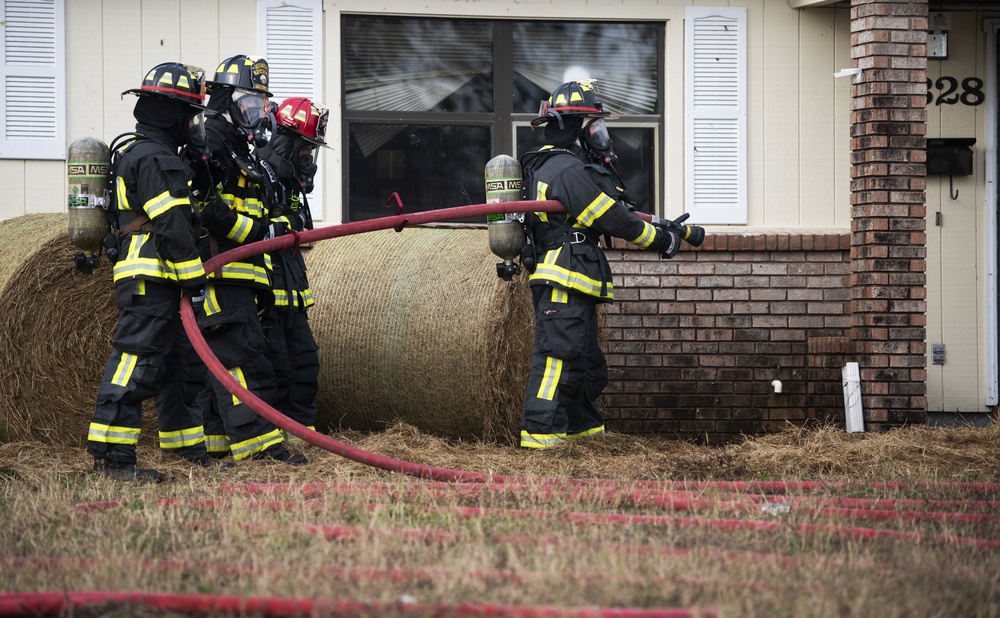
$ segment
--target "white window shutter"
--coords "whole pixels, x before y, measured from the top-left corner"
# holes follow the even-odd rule
[[[66,155],[65,86],[65,21],[64,0],[1,0],[3,10],[0,27],[0,85],[5,111],[0,117],[0,159],[64,159]]]
[[[307,97],[328,106],[323,98],[323,15],[322,0],[258,0],[258,42],[261,55],[268,61],[270,82],[269,89],[276,104],[289,97]],[[323,220],[322,180],[323,156],[329,156],[331,151],[322,148],[320,170],[315,177],[315,187],[308,199],[313,218],[317,220]]]
[[[687,7],[685,17],[685,211],[691,214],[691,222],[699,224],[745,224],[747,220],[747,176],[746,143],[747,110],[746,31],[747,13],[745,7]]]

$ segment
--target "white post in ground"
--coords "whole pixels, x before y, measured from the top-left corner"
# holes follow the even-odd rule
[[[845,411],[847,432],[864,432],[863,410],[859,366],[858,362],[850,362],[845,365],[842,373]]]

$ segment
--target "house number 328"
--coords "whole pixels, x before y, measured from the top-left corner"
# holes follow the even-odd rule
[[[926,104],[943,105],[941,104],[952,105],[959,103],[964,105],[975,106],[980,105],[986,99],[982,89],[984,81],[975,77],[969,77],[962,80],[960,85],[957,78],[949,76],[941,76],[936,81],[926,80],[927,91],[926,98]],[[934,89],[938,91],[935,97]]]

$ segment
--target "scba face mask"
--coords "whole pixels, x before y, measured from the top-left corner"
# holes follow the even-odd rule
[[[613,149],[613,143],[608,132],[606,124],[603,118],[597,118],[592,120],[583,127],[583,139],[584,143],[594,160],[604,165],[613,165],[617,163],[618,158]]]
[[[188,119],[186,127],[186,134],[188,143],[199,148],[206,144],[206,133],[205,116],[204,112],[199,111]]]
[[[240,90],[233,91],[231,113],[234,121],[242,128],[252,131],[258,128],[263,123],[268,115],[269,109],[267,96],[263,93]]]
[[[318,169],[317,162],[319,146],[298,138],[293,160],[293,163],[301,176],[304,184],[303,188],[306,193],[312,192],[314,184],[314,178]]]

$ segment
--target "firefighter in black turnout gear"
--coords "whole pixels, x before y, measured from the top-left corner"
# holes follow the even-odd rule
[[[228,250],[283,233],[280,226],[269,221],[266,192],[268,180],[252,149],[265,145],[269,118],[268,63],[261,57],[239,55],[223,60],[208,83],[209,108],[219,113],[207,123],[207,165],[195,166],[200,172],[192,186],[204,200],[200,205],[208,234],[201,244],[202,256],[205,260]],[[270,406],[277,406],[277,387],[274,370],[265,353],[265,336],[260,318],[273,310],[269,257],[265,254],[234,261],[208,274],[203,314],[198,325],[213,352],[233,377]],[[219,456],[230,452],[235,460],[267,458],[291,464],[306,464],[305,456],[290,453],[285,446],[283,432],[239,400],[214,378],[209,379],[212,392],[204,417],[209,454]]]
[[[164,63],[150,69],[139,88],[125,91],[138,96],[134,111],[137,134],[127,141],[115,166],[114,213],[118,228],[110,239],[119,253],[113,271],[119,314],[117,329],[88,432],[87,452],[95,457],[94,471],[119,480],[158,481],[161,475],[154,469],[136,467],[136,447],[141,430],[142,401],[155,396],[162,449],[195,462],[207,464],[201,412],[174,396],[174,384],[180,379],[177,341],[185,339],[179,312],[182,290],[197,302],[203,297],[206,276],[197,247],[201,219],[190,198],[189,174],[177,152],[182,145],[205,145],[205,79],[202,69],[176,63]]]
[[[272,262],[272,288],[275,299],[275,311],[265,325],[267,340],[267,356],[274,366],[278,387],[278,410],[304,426],[314,429],[319,370],[318,348],[308,321],[307,310],[315,303],[307,278],[304,258],[298,246],[270,254]],[[325,136],[329,113],[325,107],[307,98],[293,96],[276,107],[274,132],[268,144],[259,150],[259,157],[271,180],[271,222],[298,232],[313,228],[307,195],[312,192],[319,148],[326,145]],[[286,432],[285,439],[290,442],[300,439]]]
[[[604,432],[604,421],[598,410],[598,397],[608,383],[607,365],[598,341],[597,303],[613,302],[612,272],[598,241],[603,236],[614,236],[667,257],[675,255],[681,240],[676,231],[648,223],[633,215],[623,198],[624,189],[613,165],[616,159],[604,121],[607,114],[597,96],[596,80],[582,80],[561,84],[543,104],[532,126],[545,125],[546,146],[521,156],[525,200],[557,200],[566,207],[567,213],[528,213],[526,225],[536,264],[529,277],[535,311],[535,344],[521,422],[520,447],[537,449]]]

